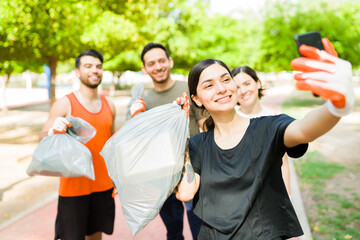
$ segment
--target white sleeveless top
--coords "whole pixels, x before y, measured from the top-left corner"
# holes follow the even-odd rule
[[[241,111],[239,106],[235,106],[235,111],[236,109],[237,114],[245,118],[254,118],[263,116],[278,115],[276,114],[271,110],[267,108],[262,107],[262,109],[259,113],[255,114],[251,115],[253,114],[246,114],[242,112]]]

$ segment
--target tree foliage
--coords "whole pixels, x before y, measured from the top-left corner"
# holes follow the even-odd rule
[[[278,1],[266,8],[266,14],[263,23],[263,29],[261,45],[261,56],[256,65],[257,69],[264,71],[273,71],[290,70],[290,61],[298,56],[294,39],[294,34],[304,33],[316,30],[320,32],[322,36],[327,38],[332,42],[340,57],[349,60],[355,68],[360,66],[360,61],[359,57],[360,51],[360,29],[359,25],[360,17],[360,4],[347,3],[342,5],[331,5],[324,1],[318,2],[312,4],[307,0],[308,5],[296,4],[286,1]]]
[[[57,62],[66,60],[78,54],[79,49],[84,48],[84,44],[81,40],[82,33],[91,21],[97,17],[98,12],[87,1],[79,2],[52,0],[7,0],[1,1],[0,16],[0,46],[0,55],[3,60],[30,61],[35,61],[48,64],[51,70],[51,102],[55,101],[55,79]]]
[[[186,73],[197,62],[205,58],[219,58],[232,67],[245,64],[262,71],[273,71],[290,70],[290,61],[298,55],[294,38],[295,34],[318,30],[333,43],[340,56],[352,62],[354,68],[360,67],[360,47],[358,39],[360,39],[360,5],[349,0],[344,4],[339,4],[334,0],[328,4],[327,1],[316,1],[306,0],[297,2],[282,0],[268,0],[266,5],[261,11],[260,18],[255,14],[234,9],[232,13],[238,11],[237,18],[216,14],[209,14],[209,0],[137,0],[100,0],[78,1],[43,0],[5,0],[0,2],[0,62],[19,61],[29,61],[48,64],[52,71],[51,89],[54,97],[54,88],[57,63],[72,60],[83,50],[93,48],[102,52],[105,58],[104,69],[119,72],[127,70],[139,70],[141,66],[140,54],[144,45],[152,41],[161,43],[168,47],[175,64],[174,71]]]

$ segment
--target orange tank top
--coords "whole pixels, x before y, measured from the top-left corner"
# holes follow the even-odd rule
[[[79,117],[91,124],[97,131],[95,137],[84,145],[91,151],[93,161],[95,176],[95,181],[88,178],[84,177],[60,178],[59,196],[76,196],[87,195],[93,192],[98,192],[108,190],[114,187],[109,176],[105,162],[100,153],[107,140],[111,137],[111,128],[113,119],[113,115],[110,107],[105,97],[100,95],[102,106],[100,111],[96,113],[89,112],[78,100],[73,93],[66,95],[71,104],[71,115],[75,117]]]

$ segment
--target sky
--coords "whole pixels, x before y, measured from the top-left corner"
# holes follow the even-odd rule
[[[211,0],[211,10],[213,13],[217,13],[226,14],[235,9],[250,10],[257,10],[264,5],[266,0]]]

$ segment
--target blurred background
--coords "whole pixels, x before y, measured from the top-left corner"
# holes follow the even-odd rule
[[[94,48],[103,53],[105,58],[103,88],[112,91],[130,86],[139,81],[151,81],[140,73],[142,63],[139,56],[144,45],[151,41],[163,43],[168,48],[175,63],[173,72],[186,76],[192,65],[205,58],[214,58],[221,59],[230,67],[246,64],[261,72],[268,73],[273,84],[279,72],[290,71],[290,61],[298,55],[294,38],[295,34],[316,30],[331,41],[341,57],[352,62],[354,71],[354,81],[358,82],[360,59],[360,0],[352,0],[198,0],[93,0],[81,1],[69,0],[65,1],[55,0],[2,0],[0,4],[0,86],[1,90],[0,105],[2,110],[6,110],[7,106],[6,88],[45,88],[52,104],[56,98],[56,88],[76,88],[78,83],[73,73],[75,57],[85,49]]]
[[[56,200],[58,184],[57,178],[40,176],[30,177],[25,172],[38,141],[38,136],[47,117],[50,105],[58,98],[78,88],[79,82],[74,73],[75,57],[86,49],[93,48],[104,54],[104,72],[101,92],[114,101],[117,108],[117,129],[124,124],[126,107],[131,96],[130,87],[139,82],[151,83],[151,79],[142,73],[140,55],[143,47],[151,41],[161,43],[167,47],[174,61],[173,78],[186,81],[188,73],[193,65],[206,58],[214,58],[222,60],[231,68],[241,65],[247,65],[257,70],[260,78],[267,89],[262,103],[296,118],[302,117],[311,109],[325,102],[320,98],[314,98],[311,93],[295,90],[290,61],[298,56],[294,35],[316,30],[332,42],[340,57],[351,62],[353,67],[353,79],[357,100],[354,110],[351,114],[343,118],[335,128],[311,144],[306,155],[294,162],[304,205],[312,236],[305,239],[360,239],[360,127],[360,0],[115,0],[0,0],[0,239],[25,239],[18,236],[12,238],[9,232],[17,233],[22,230],[27,239],[48,239],[53,231],[54,215],[50,215],[46,221],[30,221],[28,229],[20,221],[20,226],[11,224],[26,214],[44,205],[44,198],[47,202]],[[41,225],[39,229],[48,231],[44,237],[39,237],[40,230],[33,226],[50,222],[46,226]],[[150,239],[147,232],[137,239]],[[55,201],[51,210],[55,215]]]

